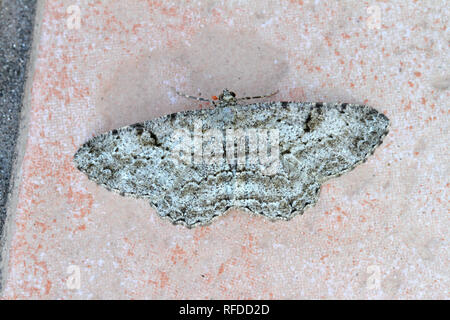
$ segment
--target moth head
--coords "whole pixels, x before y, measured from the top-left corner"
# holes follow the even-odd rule
[[[219,95],[218,99],[221,101],[227,103],[225,104],[230,104],[232,105],[237,103],[236,95],[234,92],[227,90],[229,89],[224,89],[222,94]]]

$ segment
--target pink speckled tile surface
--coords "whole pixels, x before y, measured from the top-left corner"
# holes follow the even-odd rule
[[[282,299],[303,298],[376,299],[449,298],[449,101],[450,90],[449,9],[447,1],[224,1],[65,1],[46,1],[43,6],[32,85],[27,141],[17,193],[17,208],[10,209],[9,259],[4,267],[5,279],[2,299],[106,299],[111,298],[190,299]],[[197,103],[174,95],[171,86],[193,95],[211,96],[228,87],[242,96],[264,94],[280,89],[274,100],[347,102],[368,104],[385,113],[391,120],[390,134],[367,162],[341,177],[330,181],[323,186],[318,204],[290,221],[273,222],[235,210],[208,226],[189,229],[163,221],[145,201],[125,198],[99,187],[73,166],[72,157],[79,146],[93,135],[118,127],[177,111],[203,107]],[[80,14],[80,29],[73,18],[78,9]],[[71,282],[77,274],[74,270],[79,270],[79,282]]]

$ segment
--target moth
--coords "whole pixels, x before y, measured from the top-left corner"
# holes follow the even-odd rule
[[[214,107],[210,109],[193,110],[169,114],[155,119],[123,127],[95,136],[82,145],[73,157],[76,167],[98,184],[122,195],[147,199],[161,217],[167,218],[175,224],[181,224],[190,227],[207,224],[233,207],[264,216],[270,220],[288,220],[317,203],[321,185],[330,178],[339,176],[365,161],[382,142],[384,137],[388,134],[389,120],[384,114],[366,105],[341,103],[301,102],[272,102],[240,104],[242,100],[268,97],[237,98],[235,93],[225,89],[219,96],[208,99],[186,96],[198,100],[211,102]]]

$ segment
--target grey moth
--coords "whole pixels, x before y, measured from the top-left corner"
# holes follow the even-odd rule
[[[98,184],[122,195],[147,199],[161,217],[167,218],[174,223],[191,227],[210,223],[214,218],[222,215],[231,208],[239,208],[265,217],[271,220],[289,220],[317,202],[321,185],[330,178],[339,176],[365,161],[381,143],[388,132],[389,120],[385,115],[368,106],[342,103],[292,102],[275,102],[239,104],[240,99],[231,91],[226,90],[212,102],[215,108],[179,112],[120,128],[95,136],[80,147],[74,156],[76,167]]]

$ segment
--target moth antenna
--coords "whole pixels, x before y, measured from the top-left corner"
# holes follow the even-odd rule
[[[270,97],[278,93],[279,91],[280,90],[276,90],[276,91],[270,94],[262,96],[258,96],[248,97],[239,98],[236,100],[245,100],[256,99],[260,99]]]
[[[176,90],[175,88],[171,87],[175,92],[176,94],[185,98],[187,98],[199,101],[204,101],[212,103],[215,105],[214,101],[200,97],[193,96],[182,93]]]

